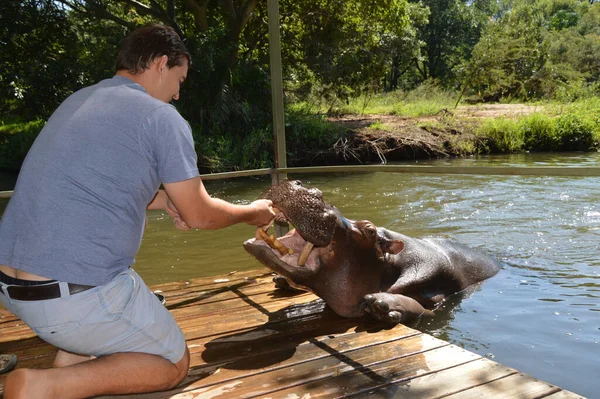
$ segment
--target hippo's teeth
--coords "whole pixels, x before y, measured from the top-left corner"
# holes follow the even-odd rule
[[[285,255],[289,253],[289,249],[282,243],[273,235],[269,236],[264,229],[259,227],[255,233],[256,239],[265,241],[270,247],[278,251],[281,256]]]
[[[272,239],[273,245],[278,252],[279,252],[281,256],[288,254],[288,248],[282,243],[273,236],[269,237]]]
[[[300,266],[304,266],[309,255],[311,251],[314,246],[314,244],[310,242],[307,242],[300,256],[299,256],[297,264]]]
[[[270,244],[270,238],[266,232],[265,231],[265,230],[259,227],[256,232],[256,238],[264,241]]]

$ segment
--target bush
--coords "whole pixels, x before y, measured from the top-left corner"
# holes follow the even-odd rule
[[[522,131],[519,129],[516,121],[503,118],[498,119],[489,119],[479,126],[476,132],[476,135],[487,140],[487,152],[492,152],[511,153],[521,151],[523,147],[523,140]]]
[[[554,120],[550,116],[539,114],[534,114],[524,118],[519,121],[518,128],[521,132],[524,144],[524,149],[530,151],[556,151],[560,149],[560,137],[555,128]]]
[[[312,160],[316,158],[320,152],[330,150],[338,139],[345,131],[345,129],[329,122],[321,115],[312,113],[308,109],[299,107],[291,109],[286,115],[286,146],[289,166],[308,166],[312,164]]]
[[[194,136],[199,159],[199,167],[203,173],[216,172],[274,167],[274,135],[272,125],[265,128],[256,128],[250,131],[241,142],[223,134],[206,136],[199,130],[194,130]],[[322,116],[314,113],[305,106],[293,106],[286,113],[285,119],[287,160],[289,166],[307,166],[312,158],[316,157],[320,152],[329,150],[344,131],[344,129],[330,123]]]
[[[556,134],[560,141],[560,149],[564,151],[589,151],[594,145],[594,133],[597,123],[586,117],[582,117],[578,115],[568,114],[558,118],[556,121]]]
[[[491,119],[484,122],[477,130],[477,136],[485,140],[489,151],[497,151],[506,153],[522,151],[589,151],[597,148],[600,137],[600,111],[592,112],[589,108],[594,102],[580,103],[580,108],[573,106],[559,111],[559,116],[555,117],[543,114],[534,114],[517,120],[497,119]]]

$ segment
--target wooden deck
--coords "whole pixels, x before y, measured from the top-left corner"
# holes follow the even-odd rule
[[[167,305],[184,331],[191,354],[191,368],[185,381],[172,391],[141,395],[122,396],[129,398],[280,398],[295,399],[349,397],[368,398],[548,398],[553,399],[582,397],[460,348],[402,325],[390,329],[373,321],[344,319],[332,313],[312,294],[289,295],[274,289],[271,273],[267,269],[170,283],[152,287],[163,292],[167,299]],[[31,330],[5,310],[0,310],[0,353],[16,353],[20,359],[17,367],[50,368],[56,349],[37,338]],[[0,376],[1,386],[6,376]]]

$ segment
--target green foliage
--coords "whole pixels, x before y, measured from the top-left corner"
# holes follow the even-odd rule
[[[434,115],[453,108],[461,90],[470,99],[505,102],[544,99],[572,102],[586,108],[585,112],[565,107],[553,117],[536,115],[517,122],[506,120],[485,123],[480,132],[488,138],[482,144],[495,151],[583,149],[597,146],[599,133],[598,122],[600,105],[581,101],[600,95],[600,3],[575,0],[359,0],[346,1],[308,0],[279,0],[283,70],[287,117],[287,133],[290,162],[307,162],[329,148],[340,134],[321,114],[338,113],[376,113],[409,116]],[[73,91],[112,75],[118,43],[128,31],[146,22],[155,21],[172,25],[185,39],[194,61],[176,106],[192,126],[204,171],[269,167],[273,165],[269,48],[267,26],[267,2],[240,0],[225,8],[225,2],[122,0],[5,0],[0,3],[0,44],[0,118],[17,117],[23,120],[45,119]],[[30,140],[28,134],[3,134],[1,161],[4,168],[15,168]],[[472,143],[459,150],[467,154]]]
[[[489,119],[477,128],[477,136],[486,139],[486,152],[491,152],[512,153],[521,151],[523,147],[523,138],[522,133],[518,127],[516,121],[499,117],[498,119]]]
[[[597,82],[600,77],[600,15],[598,3],[592,4],[575,0],[523,0],[512,2],[507,12],[497,19],[491,19],[473,53],[473,57],[465,69],[465,82],[483,101],[497,101],[504,97],[513,97],[523,100],[544,98],[565,101],[573,101],[589,96],[597,95]]]
[[[35,121],[5,124],[0,125],[0,170],[18,171],[33,142],[45,124],[45,122],[40,120]]]
[[[500,118],[487,120],[477,128],[477,136],[485,140],[487,147],[486,151],[508,153],[526,151],[588,151],[597,149],[600,135],[600,111],[589,113],[574,108],[558,110],[561,114],[557,116],[549,114],[536,113],[516,120]],[[598,100],[592,102],[597,104]]]
[[[0,117],[16,116],[29,120],[48,117],[61,102],[74,91],[99,79],[111,76],[113,72],[116,46],[124,29],[115,29],[103,23],[97,28],[86,26],[70,17],[65,10],[59,7],[57,2],[49,0],[3,0],[0,4],[0,16],[3,22],[0,26],[0,42],[3,46],[0,55]]]
[[[412,55],[416,56],[419,48],[416,42],[416,32],[412,21],[423,19],[426,14],[422,7],[416,4],[411,6],[404,0],[383,0],[375,1],[355,0],[343,2],[337,1],[313,0],[295,1],[285,0],[280,2],[282,18],[282,55],[284,64],[286,84],[304,101],[307,95],[322,97],[333,106],[338,101],[344,102],[351,98],[381,90],[382,78],[390,73],[390,68],[400,68],[411,59]]]
[[[374,130],[386,131],[388,132],[393,131],[393,128],[390,126],[386,124],[385,124],[378,120],[378,121],[375,122],[369,125],[368,128]]]
[[[407,92],[401,102],[395,105],[392,112],[393,114],[407,116],[420,116],[433,115],[437,114],[443,110],[447,110],[453,108],[456,102],[457,94],[447,90],[443,90],[439,82],[432,80],[428,80],[413,90]]]
[[[424,44],[422,51],[423,56],[419,63],[419,72],[422,80],[437,79],[444,83],[444,87],[451,87],[455,85],[460,77],[463,62],[471,57],[471,53],[481,34],[490,16],[496,14],[498,5],[496,1],[481,0],[477,1],[451,0],[423,0],[420,2],[429,8],[429,17],[426,24],[418,26],[419,37]]]
[[[540,114],[534,114],[519,121],[518,126],[520,134],[523,138],[523,149],[530,151],[555,151],[559,149],[560,139],[555,123],[550,117]]]
[[[196,147],[199,157],[199,166],[203,172],[213,172],[274,167],[274,135],[272,127],[261,129],[253,129],[242,142],[225,135],[215,136],[214,134],[206,135],[199,131],[194,131]],[[285,131],[286,137],[287,160],[289,166],[307,166],[312,158],[317,157],[320,152],[328,151],[345,131],[337,125],[331,124],[322,116],[313,113],[310,108],[303,106],[295,106],[287,111]]]
[[[560,116],[556,122],[556,128],[557,136],[560,137],[560,149],[564,151],[588,151],[595,145],[595,133],[598,129],[599,121],[573,114]]]
[[[434,115],[445,109],[449,109],[454,107],[458,95],[452,91],[444,90],[438,82],[433,80],[428,80],[412,90],[405,91],[399,90],[392,92],[386,92],[373,95],[364,95],[350,100],[346,103],[340,104],[336,107],[323,106],[323,103],[312,103],[316,112],[331,112],[337,114],[386,114],[399,115],[411,117],[430,115]]]
[[[346,130],[327,121],[324,116],[311,112],[310,108],[300,107],[296,107],[289,110],[286,114],[286,142],[288,162],[289,166],[310,166],[319,153],[331,149],[333,145],[342,135]]]

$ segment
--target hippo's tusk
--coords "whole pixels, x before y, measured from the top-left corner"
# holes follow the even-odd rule
[[[288,254],[288,248],[282,243],[273,236],[270,237],[276,250],[280,253],[281,256]]]
[[[265,241],[270,247],[278,251],[281,256],[285,255],[289,253],[289,249],[282,243],[273,235],[269,236],[264,229],[259,227],[256,232],[255,237],[256,239]]]
[[[309,255],[311,251],[314,246],[314,244],[310,242],[307,242],[300,256],[299,256],[297,264],[300,266],[304,266]]]

